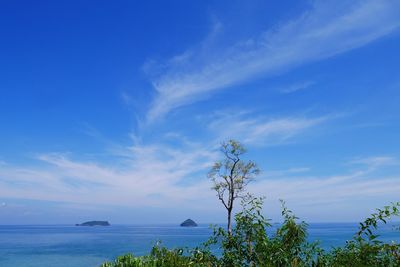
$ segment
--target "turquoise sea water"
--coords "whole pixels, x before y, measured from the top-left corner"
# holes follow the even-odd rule
[[[98,266],[106,260],[110,260],[121,254],[132,252],[137,255],[147,254],[153,245],[160,239],[165,246],[171,247],[194,246],[206,240],[212,232],[207,224],[194,228],[187,228],[171,225],[148,226],[140,225],[113,225],[109,227],[82,227],[61,225],[28,226],[0,226],[0,267],[23,266],[32,267],[85,267]],[[345,223],[321,223],[309,225],[309,240],[320,240],[323,247],[328,249],[332,246],[342,245],[357,231],[357,224]],[[386,241],[400,241],[400,231],[393,230],[393,223],[382,227],[379,232],[381,235],[380,239]]]

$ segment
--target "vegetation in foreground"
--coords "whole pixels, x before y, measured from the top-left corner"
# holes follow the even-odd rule
[[[360,224],[359,229],[352,239],[346,242],[345,246],[333,248],[328,251],[324,251],[317,242],[308,242],[307,237],[307,225],[304,221],[300,221],[286,206],[282,200],[282,211],[283,223],[276,229],[274,233],[269,235],[267,229],[273,227],[262,214],[263,199],[254,197],[245,193],[246,186],[260,172],[254,162],[241,160],[245,150],[239,142],[231,140],[221,144],[221,151],[224,155],[224,159],[215,163],[208,176],[214,184],[213,189],[217,192],[217,196],[227,211],[227,229],[220,227],[214,227],[214,232],[208,241],[196,248],[190,249],[186,248],[170,250],[160,245],[154,246],[149,255],[136,257],[131,254],[120,256],[113,262],[105,262],[101,267],[181,267],[186,266],[203,267],[240,267],[244,266],[277,267],[296,267],[309,266],[313,267],[336,266],[350,266],[354,267],[375,266],[389,267],[400,266],[400,245],[396,243],[383,243],[374,232],[377,228],[379,223],[386,223],[391,217],[400,215],[400,202],[395,203],[378,210]],[[236,225],[232,224],[231,216],[235,199],[242,199],[242,210],[235,215]]]
[[[106,262],[101,267],[153,267],[160,266],[173,267],[194,266],[198,267],[213,266],[229,267],[254,266],[280,266],[284,267],[311,266],[352,266],[356,267],[369,266],[380,266],[385,267],[400,266],[400,245],[396,243],[386,243],[379,241],[377,235],[373,233],[380,223],[386,223],[390,217],[399,215],[400,202],[379,209],[362,223],[352,240],[347,241],[346,245],[342,247],[336,247],[329,251],[324,251],[317,242],[307,242],[307,225],[304,221],[299,222],[297,217],[282,203],[282,214],[284,221],[282,225],[277,228],[274,234],[268,235],[267,230],[271,225],[268,220],[264,218],[261,212],[262,199],[250,197],[243,202],[243,210],[235,215],[236,224],[232,227],[232,231],[230,235],[225,228],[215,227],[213,236],[205,243],[195,249],[176,249],[170,250],[159,245],[154,246],[149,255],[138,257],[129,254],[118,257],[114,262]],[[212,251],[219,249],[217,257]]]

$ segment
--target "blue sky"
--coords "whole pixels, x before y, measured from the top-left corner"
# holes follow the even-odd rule
[[[263,172],[248,188],[253,194],[266,196],[265,214],[275,220],[279,219],[279,198],[285,199],[289,207],[300,217],[308,221],[359,221],[375,208],[398,200],[400,189],[400,75],[400,3],[396,1],[255,1],[113,1],[3,1],[0,5],[0,184],[0,224],[49,223],[73,223],[93,219],[107,219],[114,223],[175,223],[190,217],[200,222],[224,222],[225,211],[216,198],[206,175],[212,163],[220,157],[218,147],[221,141],[232,138],[241,141],[248,149],[247,157],[257,162]]]

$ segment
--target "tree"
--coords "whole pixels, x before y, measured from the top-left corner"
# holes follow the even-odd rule
[[[233,140],[229,140],[228,142],[223,142],[220,149],[224,156],[224,159],[215,163],[209,172],[208,176],[214,184],[213,189],[217,192],[217,196],[224,206],[227,211],[227,225],[229,236],[232,232],[231,217],[235,199],[244,197],[244,193],[247,185],[259,173],[259,169],[255,163],[251,161],[243,161],[242,156],[246,151],[244,147],[237,141]]]

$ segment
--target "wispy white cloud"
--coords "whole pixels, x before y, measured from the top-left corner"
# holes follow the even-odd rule
[[[213,196],[205,175],[198,177],[197,171],[208,169],[215,157],[215,151],[209,152],[209,148],[194,145],[185,148],[177,149],[158,144],[149,146],[137,145],[126,148],[125,158],[112,167],[106,167],[99,163],[82,160],[75,160],[66,155],[57,153],[40,155],[36,159],[48,165],[39,167],[22,167],[9,166],[0,169],[0,195],[5,198],[17,198],[54,201],[61,201],[84,204],[97,205],[101,204],[136,207],[168,206],[186,203],[190,203],[191,207],[202,209],[201,205],[192,205],[191,200],[198,199],[198,195]],[[199,178],[196,182],[187,181],[194,178]]]
[[[284,142],[312,127],[317,125],[328,119],[328,117],[310,118],[286,118],[270,119],[263,117],[253,117],[250,112],[241,111],[231,115],[227,113],[219,113],[211,118],[212,122],[208,128],[219,136],[206,142],[194,142],[181,134],[170,132],[164,134],[164,138],[173,139],[179,144],[170,145],[160,142],[148,145],[142,144],[140,138],[133,137],[131,146],[123,146],[110,142],[103,142],[112,146],[108,156],[113,159],[105,165],[92,160],[75,160],[71,154],[59,153],[50,153],[37,155],[36,159],[42,163],[35,167],[18,167],[11,165],[5,165],[0,168],[0,193],[2,197],[31,199],[53,201],[63,201],[72,203],[92,205],[100,204],[128,206],[165,206],[189,204],[192,208],[204,209],[204,201],[212,203],[216,201],[213,193],[210,189],[210,184],[205,175],[212,164],[219,156],[216,148],[219,141],[232,137],[237,138],[245,143],[258,144],[276,144]],[[307,171],[307,168],[292,168],[285,171],[280,171],[280,176],[296,174]],[[89,127],[88,133],[95,137],[99,136],[98,132]],[[279,172],[273,172],[275,176]]]
[[[264,171],[263,174],[264,177],[283,177],[291,175],[297,175],[302,173],[306,173],[310,171],[311,169],[308,167],[297,167],[295,168],[291,168],[284,170],[278,170]]]
[[[287,94],[297,92],[297,91],[305,89],[315,84],[315,82],[313,81],[305,81],[303,82],[295,83],[283,88],[281,88],[278,90],[282,93]]]
[[[400,2],[395,0],[384,0],[380,1],[368,0],[361,1],[316,1],[311,9],[295,19],[262,33],[256,38],[240,41],[228,47],[221,47],[209,46],[210,40],[221,29],[217,26],[205,43],[185,52],[182,56],[176,56],[157,70],[157,74],[150,74],[152,82],[157,94],[147,115],[149,121],[159,118],[175,108],[186,105],[209,96],[213,92],[245,81],[260,76],[272,75],[306,63],[327,58],[360,47],[389,34],[400,27]]]
[[[127,92],[123,91],[122,91],[120,95],[121,99],[123,102],[125,104],[129,106],[133,104],[134,102],[131,95],[130,96]]]
[[[11,165],[6,165],[0,169],[0,196],[7,198],[18,198],[53,201],[62,201],[70,203],[89,205],[111,205],[141,207],[169,207],[176,205],[193,209],[206,209],[205,202],[217,208],[215,195],[210,189],[210,184],[205,175],[212,164],[219,156],[216,147],[219,141],[232,137],[253,144],[257,143],[274,144],[285,142],[302,132],[325,121],[329,117],[309,118],[288,118],[270,119],[263,117],[250,117],[251,112],[237,112],[234,116],[227,113],[220,113],[211,118],[212,122],[209,126],[209,130],[217,133],[218,137],[204,142],[194,142],[183,135],[175,132],[167,132],[162,138],[172,139],[179,144],[169,145],[161,141],[150,145],[141,143],[141,139],[132,135],[132,144],[124,146],[99,138],[106,144],[111,145],[112,149],[108,151],[111,159],[106,165],[92,160],[74,159],[73,155],[62,153],[51,153],[41,154],[35,157],[41,163],[33,167],[18,167]],[[294,175],[307,171],[307,168],[293,168],[283,171],[279,171],[280,175]],[[86,127],[87,133],[96,138],[103,137],[98,132],[90,127]],[[228,130],[226,123],[230,125]],[[279,174],[275,170],[274,175]]]
[[[233,113],[220,113],[209,125],[210,130],[216,133],[218,137],[217,138],[221,140],[233,138],[248,144],[269,145],[276,145],[281,144],[293,139],[296,136],[303,133],[320,124],[332,118],[332,116],[311,117],[313,118],[302,116],[294,117],[288,117],[268,118],[260,116],[256,117],[246,112],[237,112]]]
[[[371,169],[375,169],[383,166],[394,165],[400,165],[400,161],[397,159],[393,157],[389,156],[374,156],[376,157],[358,158],[350,161],[351,164],[357,164],[366,165],[370,167]]]
[[[283,199],[288,202],[288,205],[296,210],[300,216],[309,216],[314,220],[325,221],[358,220],[369,214],[370,210],[375,207],[388,204],[389,202],[398,201],[398,193],[400,189],[400,176],[392,175],[376,175],[375,171],[384,169],[384,165],[377,164],[373,167],[362,165],[357,170],[349,171],[344,170],[342,175],[336,174],[329,176],[313,176],[300,174],[295,176],[282,176],[281,173],[275,174],[271,172],[264,173],[263,177],[255,183],[250,185],[250,189],[254,194],[267,196],[268,202],[275,202],[279,199]],[[354,206],[358,206],[358,210],[354,210]]]
[[[120,207],[160,207],[172,209],[178,206],[183,210],[195,210],[207,213],[213,213],[221,208],[210,186],[210,182],[206,179],[205,174],[211,164],[219,155],[207,148],[198,146],[180,150],[147,146],[136,146],[128,149],[132,152],[132,160],[125,162],[125,168],[107,168],[98,163],[74,160],[59,154],[42,155],[38,159],[48,164],[49,168],[22,168],[10,166],[0,169],[0,194],[3,199],[28,199],[46,201],[66,202],[73,206],[91,206],[112,205]],[[322,212],[327,204],[335,208],[334,212],[339,212],[339,207],[349,211],[354,209],[354,201],[369,201],[378,199],[382,201],[395,201],[398,197],[400,177],[388,175],[378,178],[373,175],[375,171],[382,169],[393,160],[385,157],[371,157],[364,160],[360,159],[361,165],[354,171],[341,171],[346,174],[334,173],[330,176],[312,176],[309,168],[290,168],[286,170],[266,170],[249,188],[252,193],[267,196],[268,203],[273,203],[278,199],[284,199],[302,215],[306,214],[312,205],[312,212]],[[73,186],[64,179],[74,178],[77,183]],[[97,186],[84,186],[87,182],[99,184]],[[189,183],[185,183],[187,179],[195,179]],[[375,168],[370,168],[371,161]],[[331,215],[328,220],[335,219]]]

